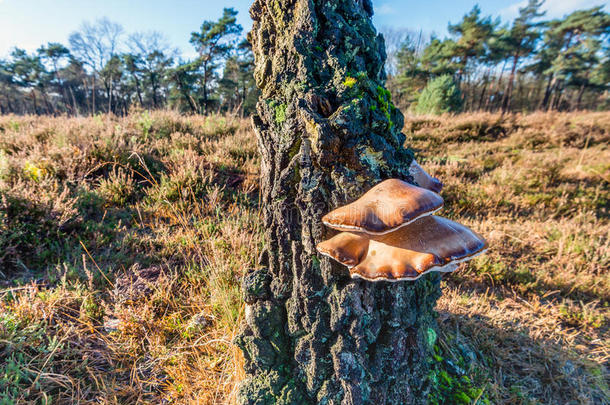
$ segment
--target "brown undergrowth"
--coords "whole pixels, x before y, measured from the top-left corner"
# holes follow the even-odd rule
[[[135,112],[127,118],[100,116],[85,119],[0,116],[0,403],[231,403],[241,374],[240,355],[231,343],[243,314],[238,280],[254,264],[263,242],[258,209],[258,154],[248,121],[229,117],[183,117],[171,112]],[[445,279],[439,308],[440,331],[435,359],[450,371],[435,376],[447,403],[463,401],[501,403],[604,403],[608,401],[610,254],[608,207],[610,171],[610,116],[606,113],[507,115],[474,114],[442,117],[407,117],[407,141],[427,169],[443,180],[446,205],[443,214],[465,223],[489,237],[490,251]],[[468,395],[460,391],[457,381],[470,381]]]

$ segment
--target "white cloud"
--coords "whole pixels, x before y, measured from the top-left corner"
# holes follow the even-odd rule
[[[606,3],[602,0],[547,0],[542,8],[547,12],[547,16],[553,18],[561,17],[574,11],[580,9],[587,9],[598,6],[603,5]]]
[[[522,0],[524,1],[520,1],[500,10],[499,13],[502,19],[505,20],[511,20],[515,18],[518,14],[520,8],[527,4],[527,0]]]
[[[378,15],[391,15],[395,13],[395,9],[389,4],[388,3],[384,3],[379,6],[375,8],[375,13]]]
[[[587,9],[601,5],[605,5],[603,0],[546,0],[542,8],[546,13],[545,18],[559,18],[576,10],[583,9]],[[501,10],[500,11],[500,16],[506,21],[514,19],[519,14],[519,9],[527,5],[528,1],[526,0],[521,0]]]

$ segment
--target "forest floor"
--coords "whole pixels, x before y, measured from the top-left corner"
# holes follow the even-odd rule
[[[0,117],[0,403],[231,403],[243,372],[240,352],[231,344],[244,314],[239,289],[241,275],[254,265],[263,242],[258,203],[258,155],[249,121],[227,117],[184,117],[169,112],[135,113],[125,118],[98,116],[92,118]],[[468,225],[488,238],[490,251],[444,279],[438,308],[440,331],[435,359],[446,371],[434,376],[448,398],[435,398],[442,403],[547,404],[610,404],[610,218],[610,113],[557,113],[507,116],[476,114],[440,117],[408,117],[404,132],[424,167],[444,182],[445,215]]]

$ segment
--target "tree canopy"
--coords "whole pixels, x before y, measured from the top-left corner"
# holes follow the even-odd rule
[[[199,31],[192,33],[190,41],[198,55],[192,59],[182,59],[176,49],[172,49],[163,35],[155,31],[126,34],[122,26],[106,18],[83,23],[79,29],[70,35],[68,46],[58,43],[49,43],[40,47],[37,52],[31,54],[16,47],[7,60],[0,60],[0,113],[64,114],[79,115],[101,113],[127,114],[134,107],[153,109],[169,107],[185,112],[202,113],[225,111],[248,114],[253,111],[258,95],[253,76],[253,58],[251,49],[242,36],[242,27],[236,22],[237,12],[228,7],[217,21],[203,21]]]
[[[192,58],[185,58],[157,31],[126,33],[122,26],[106,18],[84,23],[69,36],[68,44],[54,43],[43,44],[32,54],[16,47],[7,58],[0,60],[0,113],[80,115],[102,113],[126,114],[133,108],[155,109],[171,108],[190,113],[234,112],[249,116],[254,110],[259,93],[254,81],[252,51],[237,20],[237,10],[227,7],[218,20],[205,20],[189,39],[195,53]],[[574,12],[562,18],[546,20],[542,8],[544,0],[527,0],[513,21],[505,25],[497,18],[483,14],[480,7],[475,6],[459,21],[448,24],[448,36],[444,38],[411,30],[384,28],[386,38],[388,86],[397,105],[405,110],[424,111],[416,108],[424,90],[436,79],[448,75],[459,92],[462,111],[508,111],[608,109],[610,105],[610,15],[600,6]]]
[[[423,46],[416,49],[411,41],[405,41],[397,52],[395,73],[390,77],[390,87],[401,107],[419,111],[417,104],[421,94],[433,80],[444,75],[452,76],[461,93],[463,109],[467,111],[481,110],[506,112],[542,109],[565,110],[590,109],[607,109],[610,105],[608,69],[610,50],[610,15],[600,7],[576,11],[560,19],[544,21],[543,0],[528,0],[511,24],[501,24],[499,20],[482,14],[477,5],[458,22],[448,26],[449,37],[442,39],[433,37]]]

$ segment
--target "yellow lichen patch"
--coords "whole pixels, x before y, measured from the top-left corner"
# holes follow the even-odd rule
[[[275,22],[280,29],[285,27],[284,17],[285,17],[284,11],[282,9],[281,2],[278,0],[276,0],[271,2],[271,6],[273,10],[272,14],[274,22]]]
[[[357,79],[352,77],[347,77],[344,82],[343,85],[349,88],[353,87],[357,82]]]

